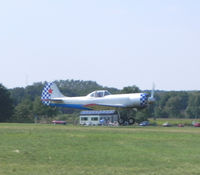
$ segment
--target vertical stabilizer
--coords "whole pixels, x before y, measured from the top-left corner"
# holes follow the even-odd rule
[[[56,98],[60,98],[65,96],[61,93],[56,84],[51,82],[52,83],[47,83],[42,92],[41,99],[43,104],[48,105],[50,105],[51,99]]]

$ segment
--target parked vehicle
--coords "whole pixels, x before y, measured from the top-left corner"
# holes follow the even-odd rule
[[[170,122],[165,122],[165,124],[164,122],[162,126],[166,127],[170,127],[172,125],[168,123]]]
[[[178,127],[184,127],[184,124],[178,124]]]
[[[61,124],[66,125],[67,122],[65,121],[57,120],[53,120],[52,123],[55,124]]]
[[[194,123],[194,127],[200,127],[200,123],[198,122],[196,123]]]
[[[141,126],[148,126],[149,125],[149,121],[144,121],[139,124]]]

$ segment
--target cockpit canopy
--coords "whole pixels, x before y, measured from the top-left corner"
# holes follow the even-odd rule
[[[108,95],[112,95],[111,94],[109,91],[105,90],[97,90],[99,91],[95,91],[87,95],[90,97],[103,97]]]

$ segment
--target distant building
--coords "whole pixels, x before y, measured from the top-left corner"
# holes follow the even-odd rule
[[[110,125],[117,124],[118,122],[118,113],[114,110],[106,110],[96,111],[90,110],[92,111],[81,111],[80,114],[80,125]]]

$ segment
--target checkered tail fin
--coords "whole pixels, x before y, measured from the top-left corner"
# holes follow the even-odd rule
[[[50,105],[51,101],[51,99],[61,98],[65,96],[60,92],[60,91],[55,83],[47,83],[42,92],[41,99],[42,103],[46,105]]]

